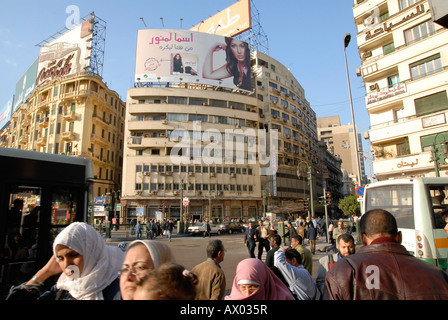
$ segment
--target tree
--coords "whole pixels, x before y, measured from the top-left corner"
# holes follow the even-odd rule
[[[349,215],[356,214],[360,213],[360,204],[357,199],[359,197],[355,195],[351,195],[339,200],[339,209],[343,211],[344,215]]]

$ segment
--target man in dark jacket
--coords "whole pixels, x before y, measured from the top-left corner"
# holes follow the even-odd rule
[[[256,243],[258,236],[258,232],[256,228],[254,226],[252,222],[249,222],[248,227],[246,230],[245,239],[246,243],[246,247],[247,245],[250,256],[250,258],[256,258],[254,253],[255,251]]]
[[[357,250],[357,254],[348,256],[336,263],[326,275],[326,285],[328,292],[328,297],[333,300],[419,300],[448,299],[448,274],[440,269],[411,255],[401,243],[402,238],[397,226],[394,216],[385,210],[377,209],[366,212],[362,217],[360,223],[360,235],[363,247]]]

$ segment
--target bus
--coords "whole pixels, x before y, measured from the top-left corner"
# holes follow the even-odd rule
[[[371,183],[366,185],[361,208],[362,214],[373,209],[383,209],[393,214],[396,219],[398,228],[401,232],[403,238],[402,243],[410,253],[416,257],[439,267],[447,272],[448,239],[444,228],[445,224],[442,218],[442,212],[448,209],[448,178],[442,177],[423,177],[417,178],[389,180]]]
[[[89,222],[88,209],[92,201],[93,164],[89,159],[14,149],[0,147],[0,291],[1,298],[5,298],[11,286],[26,282],[46,263],[52,254],[52,243],[57,234],[65,227],[72,222],[79,221]]]

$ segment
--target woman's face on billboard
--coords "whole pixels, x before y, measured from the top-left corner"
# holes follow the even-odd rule
[[[231,45],[230,43],[231,50],[235,58],[239,61],[245,61],[246,53],[246,48],[245,43],[239,40],[232,40]]]

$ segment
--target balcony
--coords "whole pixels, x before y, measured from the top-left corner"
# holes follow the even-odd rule
[[[70,121],[74,121],[78,118],[77,117],[75,112],[72,112],[64,114],[63,118],[65,119],[63,120]]]
[[[47,137],[39,137],[37,141],[37,145],[41,146],[45,146],[47,142]]]
[[[66,131],[61,134],[62,139],[67,141],[71,141],[75,139],[75,133],[72,131]]]
[[[44,118],[40,118],[39,121],[39,126],[40,128],[44,128],[48,127],[49,119],[49,117],[42,117]]]
[[[106,140],[106,139],[96,135],[94,133],[92,134],[91,135],[91,142],[94,143],[99,144],[104,146],[108,146],[109,144]]]

